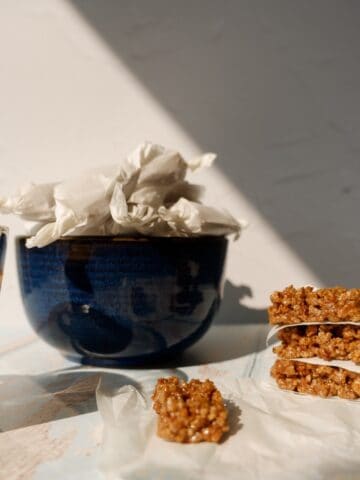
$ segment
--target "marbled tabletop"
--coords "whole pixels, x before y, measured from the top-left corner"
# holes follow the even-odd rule
[[[146,370],[137,368],[125,369],[104,369],[80,366],[66,360],[56,351],[20,325],[4,322],[0,342],[0,479],[9,480],[87,479],[92,480],[103,478],[97,467],[102,431],[102,422],[96,407],[95,391],[100,375],[105,375],[112,383],[120,385],[150,375],[159,376],[160,365]],[[265,340],[268,327],[265,323],[242,323],[235,324],[214,324],[203,338],[195,345],[186,351],[181,358],[161,367],[165,375],[181,372],[188,376],[207,375],[216,381],[216,377],[230,374],[239,377],[263,378],[270,367],[270,359],[265,348]]]

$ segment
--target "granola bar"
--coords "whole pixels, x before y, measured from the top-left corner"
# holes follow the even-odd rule
[[[219,442],[225,432],[229,431],[228,420],[228,413],[223,401],[221,394],[217,389],[212,381],[208,380],[202,381],[194,379],[187,383],[175,377],[159,378],[152,397],[154,409],[158,415],[157,434],[163,439],[181,443],[196,443],[204,441],[211,442]]]
[[[325,360],[350,360],[356,363],[360,363],[360,325],[309,325],[295,326],[282,329],[277,334],[281,344],[272,350],[281,358],[287,359],[319,357]]]
[[[338,396],[345,399],[358,399],[360,396],[360,373],[352,372],[339,367],[316,365],[306,363],[293,360],[277,360],[271,370],[271,374],[280,388],[297,392],[325,397]]]
[[[287,325],[303,322],[338,322],[345,321],[360,322],[360,289],[347,289],[343,287],[324,288],[316,290],[309,286],[296,289],[292,285],[281,291],[276,291],[270,296],[272,304],[268,310],[270,324]]]

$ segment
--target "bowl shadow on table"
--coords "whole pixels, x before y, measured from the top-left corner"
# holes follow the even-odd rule
[[[97,411],[96,391],[100,381],[103,390],[109,395],[115,395],[124,385],[131,385],[141,391],[144,386],[150,383],[153,385],[160,376],[168,376],[175,375],[186,381],[188,376],[180,370],[172,369],[157,371],[146,371],[131,377],[115,371],[106,371],[91,367],[83,367],[79,366],[54,371],[38,375],[0,375],[0,433],[21,428],[28,427]]]
[[[95,370],[90,370],[81,368],[59,370],[39,375],[0,375],[0,432],[36,425],[60,419],[97,411],[95,392],[100,378],[100,373]],[[138,386],[135,380],[121,374],[106,372],[107,381],[111,382],[114,388],[119,388],[123,385],[130,384]]]

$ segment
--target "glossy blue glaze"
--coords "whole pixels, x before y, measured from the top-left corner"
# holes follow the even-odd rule
[[[39,335],[69,358],[84,363],[104,365],[142,365],[183,350],[200,338],[207,330],[219,306],[223,270],[228,241],[222,237],[211,237],[191,239],[181,238],[124,239],[107,237],[73,237],[57,241],[44,248],[26,249],[24,238],[17,238],[17,261],[23,300],[31,324]]]

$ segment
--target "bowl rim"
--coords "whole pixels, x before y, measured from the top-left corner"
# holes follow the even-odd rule
[[[228,242],[227,235],[203,235],[187,237],[185,236],[170,236],[166,237],[156,236],[132,236],[134,237],[129,236],[125,237],[121,236],[91,235],[80,235],[76,236],[63,236],[47,245],[50,245],[56,243],[66,243],[70,242],[75,243],[80,243],[89,241],[96,242],[133,243],[137,243],[142,242],[146,243],[165,242],[179,242],[220,241]],[[23,243],[32,236],[26,235],[15,235],[15,241],[19,243]]]

